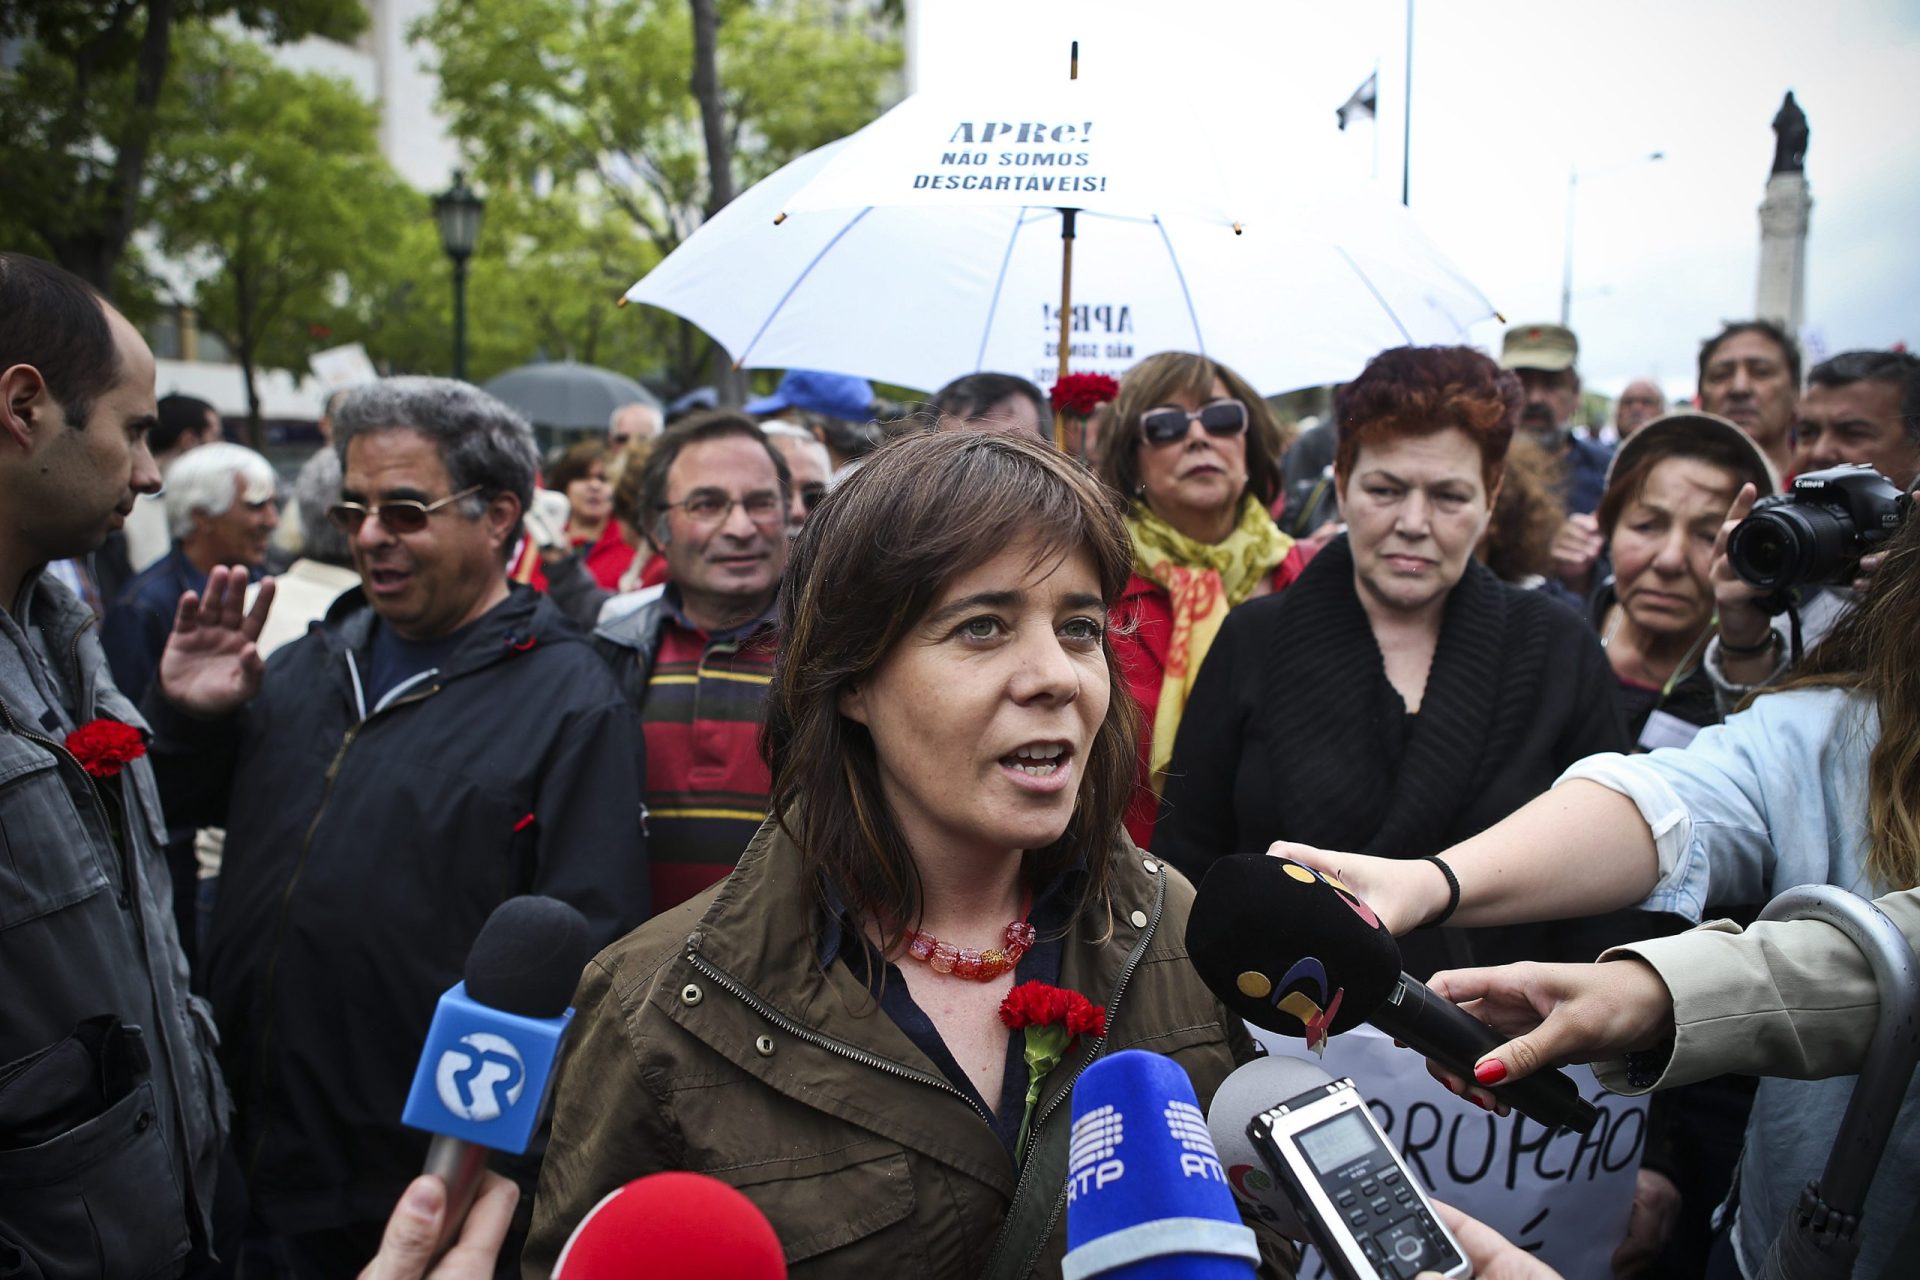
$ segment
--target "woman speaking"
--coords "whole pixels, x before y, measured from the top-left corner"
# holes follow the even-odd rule
[[[910,436],[882,449],[817,507],[796,543],[781,597],[781,644],[763,740],[774,776],[770,817],[724,883],[650,922],[595,958],[576,997],[579,1024],[562,1073],[526,1258],[529,1274],[545,1274],[569,1232],[598,1200],[630,1179],[669,1168],[710,1174],[742,1190],[774,1225],[793,1276],[968,1277],[1057,1273],[1063,1251],[1070,1092],[1080,1071],[1098,1055],[1133,1046],[1170,1056],[1186,1070],[1202,1103],[1254,1046],[1186,962],[1183,939],[1192,886],[1126,840],[1120,820],[1135,775],[1133,709],[1121,686],[1105,621],[1132,563],[1124,528],[1098,481],[1048,446],[1011,435],[964,431]],[[1013,986],[1037,980],[1104,1010],[1082,1020],[1076,1048],[1035,1068],[1000,1010]],[[1293,1250],[1265,1236],[1266,1275],[1291,1274]]]

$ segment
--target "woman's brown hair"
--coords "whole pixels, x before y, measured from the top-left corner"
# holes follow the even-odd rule
[[[555,462],[544,477],[545,487],[563,494],[572,483],[588,478],[594,466],[599,464],[604,469],[611,456],[606,441],[599,439],[592,439],[576,443],[566,449],[559,460]]]
[[[909,847],[883,796],[875,747],[866,727],[840,713],[842,694],[866,681],[958,576],[988,561],[1019,539],[1031,539],[1038,567],[1082,550],[1093,560],[1105,602],[1117,601],[1131,571],[1131,547],[1110,498],[1093,476],[1046,444],[1002,433],[953,431],[906,436],[884,446],[822,500],[794,544],[780,594],[780,654],[769,691],[762,749],[772,769],[771,812],[818,880],[835,886],[844,905],[876,926],[888,951],[922,918],[921,886]],[[1108,712],[1090,747],[1076,807],[1061,839],[1026,854],[1028,876],[1038,881],[1080,863],[1088,872],[1080,909],[1103,915],[1109,908],[1113,845],[1134,784],[1137,716],[1110,642],[1102,633],[1110,689]]]
[[[1519,585],[1534,577],[1553,573],[1553,540],[1568,515],[1557,490],[1565,469],[1527,436],[1515,436],[1510,442],[1504,463],[1501,485],[1479,555],[1482,560],[1502,581]]]
[[[1911,512],[1888,545],[1886,557],[1859,603],[1804,660],[1784,683],[1760,696],[1801,688],[1853,688],[1871,694],[1877,705],[1880,733],[1869,759],[1869,876],[1890,890],[1920,886],[1920,521]]]
[[[1463,346],[1409,347],[1386,349],[1372,358],[1358,378],[1343,387],[1337,401],[1338,424],[1335,473],[1343,494],[1361,448],[1403,436],[1422,437],[1457,428],[1473,440],[1481,455],[1484,485],[1490,502],[1500,481],[1509,446],[1518,424],[1524,397],[1518,377],[1481,352]]]
[[[1140,485],[1139,451],[1146,446],[1139,426],[1142,414],[1154,408],[1171,405],[1182,395],[1203,403],[1213,398],[1213,383],[1217,378],[1230,396],[1246,404],[1249,418],[1246,440],[1247,490],[1265,507],[1270,507],[1280,492],[1280,461],[1284,443],[1279,425],[1269,405],[1252,386],[1231,369],[1202,355],[1165,351],[1142,360],[1126,372],[1101,433],[1099,470],[1101,478],[1128,501],[1137,495]]]

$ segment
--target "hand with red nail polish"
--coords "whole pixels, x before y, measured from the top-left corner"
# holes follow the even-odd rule
[[[1451,1000],[1511,1040],[1478,1062],[1473,1076],[1479,1085],[1498,1085],[1525,1078],[1546,1068],[1618,1057],[1626,1052],[1651,1048],[1673,1034],[1672,996],[1657,971],[1639,959],[1629,956],[1599,964],[1579,965],[1524,963],[1493,968],[1457,970],[1434,974],[1428,985],[1444,998]]]

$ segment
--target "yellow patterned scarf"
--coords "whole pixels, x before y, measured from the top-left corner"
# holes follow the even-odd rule
[[[1195,678],[1228,610],[1250,598],[1292,549],[1294,539],[1280,532],[1256,498],[1244,494],[1239,523],[1224,541],[1210,545],[1183,535],[1136,500],[1126,522],[1132,543],[1134,572],[1168,591],[1173,618],[1163,681],[1153,723],[1149,761],[1156,794],[1172,752],[1179,723]]]

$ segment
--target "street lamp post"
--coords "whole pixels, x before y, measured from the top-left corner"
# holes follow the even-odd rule
[[[465,380],[467,375],[466,346],[466,282],[467,264],[474,250],[484,208],[484,199],[465,184],[464,171],[455,169],[452,188],[434,198],[433,209],[443,247],[452,264],[454,316],[453,374],[456,379]]]
[[[1572,293],[1575,208],[1581,174],[1577,167],[1569,167],[1566,205],[1566,225],[1563,258],[1563,273],[1559,324],[1569,329]],[[1596,171],[1588,176],[1604,175],[1635,164],[1658,162],[1664,159],[1664,151],[1653,151],[1633,161]]]

